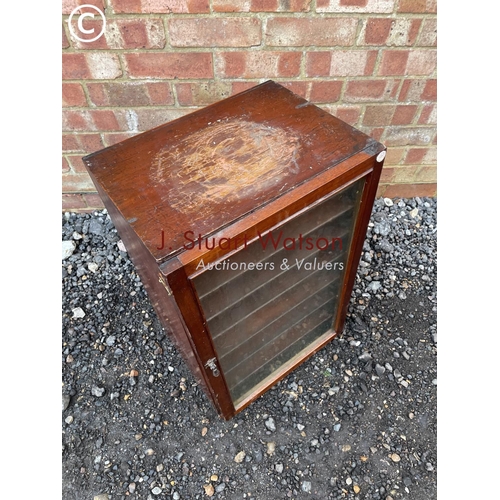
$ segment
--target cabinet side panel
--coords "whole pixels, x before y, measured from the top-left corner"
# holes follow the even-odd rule
[[[89,172],[99,194],[117,230],[138,273],[161,323],[185,361],[198,382],[212,402],[213,397],[207,387],[199,366],[193,352],[182,320],[173,297],[169,295],[159,279],[160,272],[157,262],[125,219],[90,172]]]

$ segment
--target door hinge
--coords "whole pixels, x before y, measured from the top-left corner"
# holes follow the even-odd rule
[[[172,294],[172,291],[167,283],[164,278],[162,274],[159,274],[159,282],[162,284],[166,291],[169,296],[173,295]]]
[[[205,365],[206,368],[210,368],[211,369],[214,376],[214,377],[218,377],[220,374],[216,364],[216,359],[215,357],[208,360]]]

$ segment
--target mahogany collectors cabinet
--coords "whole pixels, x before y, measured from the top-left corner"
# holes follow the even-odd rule
[[[235,415],[342,331],[361,251],[385,155],[383,145],[270,80],[251,89],[85,157],[84,162],[140,276],[161,321],[220,414],[227,420]]]

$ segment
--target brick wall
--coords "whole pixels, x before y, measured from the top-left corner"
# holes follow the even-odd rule
[[[378,194],[386,196],[434,196],[436,190],[436,0],[63,0],[63,92],[62,188],[64,210],[86,210],[103,206],[81,161],[82,156],[161,124],[267,80],[272,79],[382,142],[389,148]],[[92,4],[104,11],[107,25],[103,36],[90,44],[72,38],[68,25],[69,14],[80,4]],[[84,20],[83,27],[99,32],[103,22],[97,18]],[[77,29],[76,14],[71,23]]]

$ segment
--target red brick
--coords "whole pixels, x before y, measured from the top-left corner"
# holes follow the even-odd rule
[[[407,164],[413,164],[411,165],[419,164],[422,162],[428,150],[427,148],[410,148],[407,153],[405,159],[404,163]]]
[[[421,19],[413,19],[411,23],[411,26],[408,35],[407,41],[406,45],[413,45],[418,35],[422,21]]]
[[[251,82],[245,82],[235,81],[237,82],[232,82],[232,95],[248,90],[253,87],[257,85],[257,83]]]
[[[278,58],[278,65],[277,72],[279,77],[291,77],[298,76],[300,72],[300,67],[302,55],[300,52],[285,52],[280,54]]]
[[[80,151],[80,147],[81,147],[77,138],[78,137],[76,134],[68,133],[63,133],[62,136],[62,149],[63,153],[66,152],[71,152]]]
[[[402,160],[404,154],[406,150],[405,148],[400,148],[392,147],[387,149],[387,155],[385,159],[384,165],[399,165]]]
[[[354,18],[299,18],[275,17],[268,20],[265,36],[266,44],[270,46],[309,46],[313,45],[318,46],[350,46],[354,44],[358,20]]]
[[[420,184],[391,184],[386,186],[383,196],[390,198],[401,198],[424,197],[435,197],[437,192],[437,183],[422,183]]]
[[[104,208],[104,205],[101,198],[100,197],[97,193],[84,193],[86,194],[82,194],[83,198],[84,199],[87,206],[92,209],[100,209]]]
[[[261,11],[266,12],[275,12],[279,9],[279,4],[278,0],[251,0],[251,6],[250,10],[253,12],[257,12]]]
[[[382,59],[381,64],[379,70],[379,75],[383,76],[390,75],[404,75],[406,70],[407,61],[408,61],[410,52],[405,50],[385,50],[382,54]]]
[[[68,29],[69,33],[69,39],[73,47],[80,49],[92,50],[95,49],[107,49],[108,47],[105,35],[109,28],[107,25],[105,31],[97,40],[90,42],[78,40],[78,38],[85,40],[91,40],[100,34],[103,30],[103,19],[96,13],[95,18],[84,18],[82,21],[83,28],[87,30],[92,30],[92,33],[82,33],[78,26],[78,16],[75,15],[72,19],[71,25]]]
[[[437,148],[435,147],[431,147],[430,149],[429,147],[422,162],[423,163],[429,165],[438,163],[437,162]]]
[[[395,100],[400,88],[400,83],[405,80],[398,79],[394,79],[393,81],[392,79],[392,89],[389,94],[390,99]]]
[[[145,85],[149,94],[150,100],[151,105],[170,105],[174,104],[174,100],[171,88],[169,83],[159,82],[148,83],[145,84]]]
[[[95,130],[95,126],[89,111],[85,110],[77,111],[67,110],[63,110],[63,125],[62,127],[63,131],[84,131]]]
[[[300,71],[301,53],[295,52],[251,51],[253,52],[230,52],[217,54],[216,59],[216,66],[217,76],[224,77],[255,78],[294,77],[299,75]]]
[[[392,180],[393,183],[399,184],[411,183],[416,182],[416,179],[419,167],[418,165],[413,165],[409,166],[404,166],[394,169],[394,174]]]
[[[193,97],[192,86],[196,84],[188,83],[179,83],[175,85],[175,90],[177,97],[179,105],[184,106],[189,106],[193,105]]]
[[[363,119],[363,125],[368,126],[386,126],[390,124],[393,115],[395,110],[395,105],[371,105],[366,107],[365,113]]]
[[[75,79],[75,80],[91,78],[91,74],[86,61],[85,55],[80,53],[72,54],[74,53],[62,53],[62,79],[65,80]]]
[[[95,187],[92,181],[87,173],[82,173],[78,174],[70,172],[62,175],[62,189],[63,193],[74,193],[91,192],[95,191]]]
[[[406,69],[406,74],[411,75],[431,75],[436,70],[437,64],[437,52],[433,49],[428,50],[412,50],[409,54]]]
[[[325,81],[323,82],[312,82],[311,90],[310,95],[310,101],[315,103],[334,102],[338,101],[340,98],[343,82],[341,81]]]
[[[123,141],[131,137],[135,136],[138,132],[124,132],[120,133],[107,133],[103,134],[104,142],[105,146],[108,147]]]
[[[433,2],[429,2],[428,0],[400,0],[398,12],[413,13],[421,13],[432,12],[432,6]]]
[[[356,50],[337,50],[332,52],[331,57],[330,76],[366,76],[370,74],[370,70],[373,71],[376,55],[376,51]]]
[[[89,79],[114,79],[121,75],[121,70],[117,54],[102,52],[95,52],[93,53],[63,53],[62,58],[62,79],[67,80],[76,79],[74,80]]]
[[[62,30],[62,49],[68,48],[70,46],[68,38],[65,31],[64,25],[63,23]]]
[[[415,176],[415,183],[437,183],[437,170],[436,166],[426,166],[424,165],[419,167],[417,172]]]
[[[437,46],[437,20],[434,18],[428,18],[424,20],[423,25],[417,44],[420,46]]]
[[[317,0],[316,7],[316,12],[332,12],[343,13],[347,12],[364,13],[385,13],[389,14],[393,12],[394,8],[394,2],[398,0]]]
[[[413,19],[406,17],[395,18],[392,24],[390,34],[386,43],[389,46],[404,46],[413,45],[416,39],[422,20],[420,19]]]
[[[100,135],[96,133],[90,134],[76,134],[72,133],[70,134],[63,134],[62,139],[62,148],[63,152],[80,152],[89,153],[94,152],[104,147]]]
[[[77,83],[63,83],[62,90],[62,103],[63,107],[82,106],[86,106],[86,98],[81,84]]]
[[[362,7],[366,7],[368,0],[340,0],[340,6],[351,6]]]
[[[161,82],[156,83],[138,82],[107,82],[105,83],[89,83],[87,86],[92,103],[98,106],[118,106],[123,107],[144,106],[164,104],[169,105],[174,103],[169,84]]]
[[[310,11],[310,7],[313,0],[289,0],[284,2],[280,2],[280,6],[279,11],[302,12],[306,12]]]
[[[212,7],[214,12],[250,12],[251,7],[251,3],[247,0],[213,0]],[[274,9],[271,10],[274,11]]]
[[[136,82],[117,82],[107,83],[88,83],[87,87],[91,101],[97,106],[148,106],[150,103],[146,88],[143,83],[136,84]]]
[[[62,211],[69,211],[87,208],[87,205],[81,194],[62,194]]]
[[[308,87],[309,86],[307,82],[299,81],[288,81],[290,82],[281,81],[280,84],[302,98],[306,98]]]
[[[62,0],[62,15],[69,15],[77,7],[84,4],[88,4],[93,5],[100,9],[104,13],[104,7],[103,0]],[[78,11],[82,13],[84,12],[97,13],[94,9],[87,8],[83,8]]]
[[[389,35],[393,21],[388,18],[372,18],[368,19],[365,30],[365,44],[384,45]]]
[[[364,100],[379,99],[383,97],[387,87],[387,82],[384,80],[358,80],[356,81],[349,81],[346,88],[345,97],[357,100]]]
[[[372,128],[370,131],[369,128],[366,132],[369,136],[380,142],[385,129],[384,127],[379,127],[377,128]]]
[[[306,75],[310,77],[321,76],[330,76],[331,58],[331,51],[323,51],[321,52],[308,52],[306,55]]]
[[[437,0],[427,0],[427,5],[426,12],[431,13],[437,13]]]
[[[435,132],[435,128],[411,127],[405,127],[397,126],[395,127],[390,127],[386,128],[385,138],[383,142],[388,146],[420,145],[424,146],[430,143]]]
[[[261,21],[256,18],[241,17],[243,18],[230,17],[232,18],[191,18],[187,19],[179,18],[174,18],[169,20],[169,35],[171,45],[175,47],[249,47],[261,44]]]
[[[436,111],[436,107],[433,103],[432,105],[425,105],[422,110],[422,111],[418,120],[418,124],[436,124],[437,122]]]
[[[109,3],[112,8],[114,13],[142,13],[141,4],[141,0],[110,0]]]
[[[63,155],[62,160],[62,173],[66,173],[70,171],[70,166],[66,158]]]
[[[395,175],[395,168],[386,167],[384,162],[384,166],[381,173],[380,180],[379,182],[383,184],[384,183],[389,183],[393,182]]]
[[[284,2],[277,0],[213,0],[212,7],[214,12],[309,12],[312,0],[288,0]]]
[[[118,130],[122,130],[116,116],[114,112],[110,110],[92,110],[90,112],[94,123],[97,130],[102,131]]]
[[[165,45],[165,33],[162,20],[158,18],[150,18],[146,19],[128,19],[108,20],[104,35],[100,37],[94,42],[82,42],[72,38],[73,44],[76,48],[84,50],[103,49],[137,49],[144,48],[148,49],[163,48]],[[102,28],[102,22],[97,20],[92,21],[86,21],[85,27],[89,29],[93,27],[96,33],[100,32]],[[77,31],[77,20],[73,21],[74,30]],[[89,35],[85,38],[92,38],[93,35]]]
[[[387,184],[385,184],[379,183],[378,187],[377,188],[376,197],[378,198],[383,197],[386,195],[384,194],[387,187]]]
[[[147,108],[140,108],[133,110],[137,121],[137,131],[146,131],[166,123],[183,116],[192,111],[192,109]]]
[[[416,105],[398,105],[393,116],[391,124],[394,125],[406,125],[411,124],[415,116],[418,106]]]
[[[399,101],[420,101],[422,93],[426,84],[426,80],[420,80],[404,79],[399,95]]]
[[[100,83],[89,83],[86,85],[88,91],[90,103],[99,106],[105,106],[109,105],[109,100],[107,94],[105,90],[105,85]]]
[[[202,53],[189,52],[185,53],[132,53],[124,55],[130,78],[179,78],[183,79],[190,78],[213,78],[212,57],[211,53]]]
[[[345,122],[353,126],[357,125],[361,112],[360,107],[355,107],[339,106],[334,113],[336,117]]]
[[[100,51],[102,52],[90,52],[85,54],[85,56],[90,73],[92,79],[114,79],[122,75],[122,72],[117,53],[110,53]]]
[[[75,173],[86,173],[87,171],[85,166],[81,160],[83,156],[81,155],[68,155],[67,158],[68,162],[71,167],[71,170]]]
[[[210,12],[208,0],[122,0],[110,0],[110,3],[115,13],[163,13],[167,14],[174,13],[206,13]]]
[[[162,20],[150,18],[148,19],[120,20],[116,21],[123,40],[122,46],[116,48],[132,49],[139,48],[148,48],[146,49],[163,48],[165,45],[165,34]]]
[[[228,97],[231,95],[232,87],[231,82],[210,81],[212,82],[196,83],[182,83],[176,84],[176,89],[178,101],[180,105],[187,106],[196,105],[201,106],[205,106],[213,103]]]

